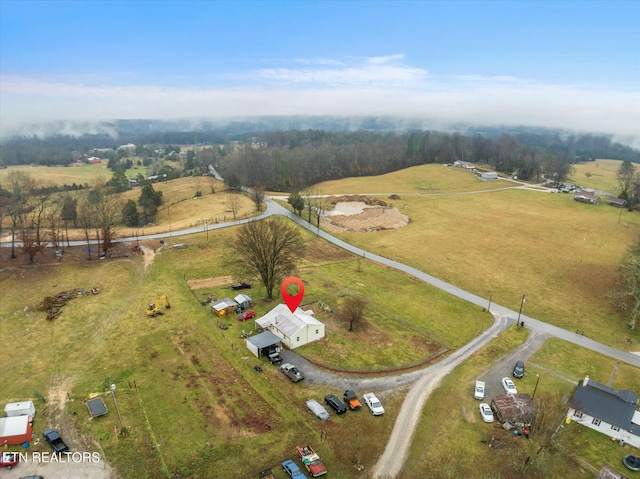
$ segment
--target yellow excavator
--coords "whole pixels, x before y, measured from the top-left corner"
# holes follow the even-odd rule
[[[145,311],[148,316],[154,317],[163,314],[163,311],[159,308],[164,301],[165,309],[170,309],[171,307],[169,297],[167,294],[165,294],[159,298],[153,303],[148,306]]]

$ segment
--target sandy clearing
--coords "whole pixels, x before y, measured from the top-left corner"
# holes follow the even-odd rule
[[[200,279],[188,280],[187,283],[192,290],[197,289],[216,287],[232,283],[234,278],[231,276],[218,276],[220,277],[204,278]]]

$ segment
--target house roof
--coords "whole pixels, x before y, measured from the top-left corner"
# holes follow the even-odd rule
[[[607,199],[608,203],[618,206],[626,206],[627,202],[626,200],[621,198],[610,196],[608,196]]]
[[[570,403],[571,407],[610,424],[624,429],[636,435],[640,435],[640,415],[636,410],[638,397],[632,390],[618,390],[586,378],[579,385]]]
[[[312,316],[312,312],[306,312],[298,307],[293,314],[285,304],[279,304],[262,317],[255,321],[260,327],[265,328],[272,326],[279,331],[286,337],[292,337],[309,325],[318,326],[324,325]]]
[[[260,349],[268,347],[277,344],[281,342],[281,338],[277,337],[270,331],[266,331],[259,334],[246,339]]]

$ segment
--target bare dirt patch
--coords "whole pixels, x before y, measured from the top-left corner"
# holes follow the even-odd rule
[[[188,280],[187,283],[191,290],[195,290],[200,289],[217,287],[229,284],[233,282],[233,276],[218,276],[220,277],[204,278],[200,279]]]
[[[343,231],[370,232],[394,229],[406,226],[410,219],[396,208],[392,207],[385,202],[374,198],[356,196],[354,197],[339,197],[347,201],[337,201],[333,196],[329,202],[335,204],[334,210],[327,212],[321,219],[324,228],[331,232],[339,233]]]

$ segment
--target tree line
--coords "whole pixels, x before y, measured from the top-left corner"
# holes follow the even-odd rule
[[[268,189],[278,191],[294,191],[324,181],[356,176],[379,175],[422,164],[437,163],[451,164],[457,161],[467,161],[483,164],[498,172],[518,175],[519,179],[540,181],[545,174],[561,182],[568,176],[575,157],[521,144],[512,136],[504,135],[495,140],[478,135],[472,137],[438,132],[414,132],[405,134],[364,132],[290,131],[269,133],[248,144],[235,148],[219,159],[219,169],[224,177],[233,175],[244,185],[263,185]]]
[[[117,226],[124,224],[131,227],[151,222],[163,201],[162,192],[155,190],[150,182],[143,183],[138,201],[129,200],[125,202],[112,183],[98,180],[94,186],[72,191],[53,191],[43,186],[29,174],[23,171],[10,171],[6,180],[0,187],[0,228],[8,229],[11,239],[11,259],[17,258],[17,246],[28,255],[30,262],[49,245],[56,249],[63,248],[69,237],[68,231],[69,227],[81,229],[87,244],[88,256],[91,260],[91,243],[97,244],[97,255],[106,255],[113,245],[117,236]],[[142,209],[138,212],[138,204]]]

